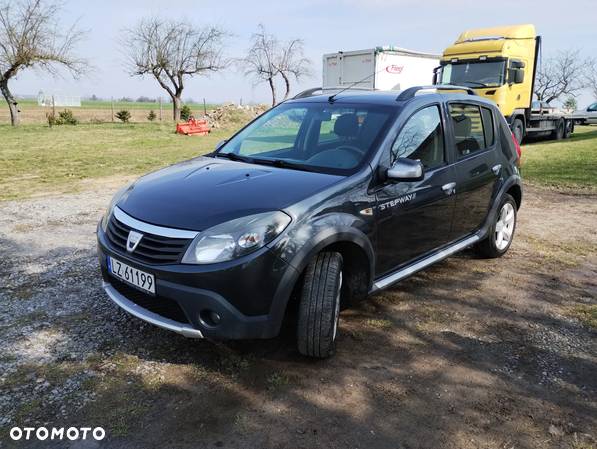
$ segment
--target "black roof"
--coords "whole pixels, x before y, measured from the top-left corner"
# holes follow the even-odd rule
[[[444,91],[424,93],[410,97],[404,101],[398,101],[398,97],[403,91],[385,91],[363,90],[348,90],[338,93],[337,89],[325,93],[287,100],[286,103],[302,102],[315,103],[328,102],[331,95],[335,94],[333,101],[334,104],[373,104],[380,105],[401,106],[410,101],[420,101],[424,103],[451,100],[471,100],[484,103],[495,106],[495,103],[485,98],[456,91]]]

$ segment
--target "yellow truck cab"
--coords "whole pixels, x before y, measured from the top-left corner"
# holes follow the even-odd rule
[[[536,34],[534,24],[519,25],[477,29],[464,31],[451,46],[445,49],[440,60],[440,66],[435,71],[434,84],[470,86],[479,95],[494,101],[507,120],[515,136],[519,142],[527,135],[550,135],[557,139],[568,137],[573,130],[574,121],[565,115],[555,112],[549,115],[534,113],[531,107],[537,61],[541,40]]]

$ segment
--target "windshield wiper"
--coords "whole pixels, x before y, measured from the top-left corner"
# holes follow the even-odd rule
[[[312,168],[308,166],[298,163],[296,163],[281,159],[253,159],[252,163],[259,164],[270,165],[275,167],[292,169],[312,172],[317,171]]]
[[[237,154],[233,153],[227,153],[219,152],[214,154],[214,157],[218,158],[219,157],[226,158],[233,161],[238,161],[250,163],[253,163],[253,159],[245,156],[241,156]]]
[[[489,87],[487,84],[480,82],[469,80],[464,80],[459,83],[467,83],[475,85],[482,87]],[[451,85],[457,85],[459,84],[452,83],[448,83]]]

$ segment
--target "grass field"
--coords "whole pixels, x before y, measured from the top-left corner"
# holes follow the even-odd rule
[[[535,184],[559,189],[597,191],[597,126],[577,126],[572,136],[568,139],[560,141],[539,141],[527,144],[522,147],[522,173],[525,181]]]
[[[231,134],[232,130],[215,130],[207,136],[187,136],[175,134],[173,124],[149,124],[107,124],[49,127],[40,125],[26,125],[16,128],[0,125],[0,200],[22,198],[50,191],[72,191],[78,188],[80,180],[117,175],[139,174],[211,151],[217,142]]]
[[[210,135],[203,137],[189,137],[175,134],[173,124],[145,123],[147,124],[86,124],[50,128],[42,125],[24,125],[18,128],[0,124],[0,200],[23,198],[47,192],[72,191],[80,188],[80,180],[100,178],[115,175],[135,175],[211,151],[216,142],[231,135],[236,128],[214,130]],[[578,127],[572,138],[558,142],[546,141],[531,143],[523,146],[523,177],[526,182],[558,189],[597,192],[597,127]]]

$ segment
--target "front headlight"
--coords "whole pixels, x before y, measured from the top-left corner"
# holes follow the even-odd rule
[[[197,235],[187,250],[181,263],[192,264],[206,264],[226,261],[234,259],[250,253],[267,244],[275,238],[287,227],[291,220],[289,216],[280,211],[274,211],[244,217],[217,225]]]
[[[107,209],[102,218],[101,223],[102,231],[106,232],[109,219],[112,213],[115,206],[129,189],[133,186],[134,182],[132,182],[120,189],[112,198]]]

